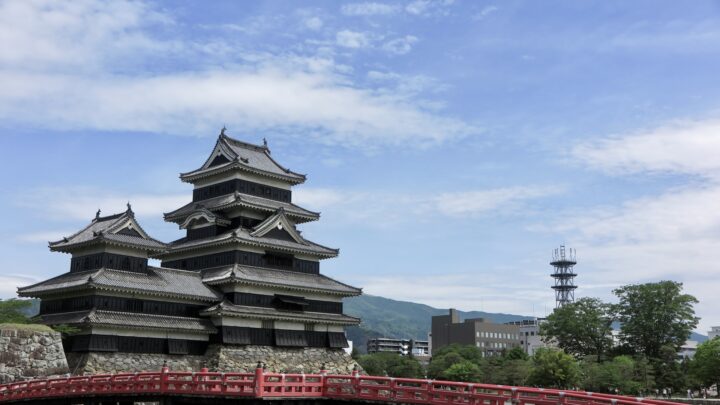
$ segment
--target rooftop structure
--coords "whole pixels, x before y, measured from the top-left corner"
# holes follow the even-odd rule
[[[507,322],[506,324],[518,326],[520,337],[520,347],[531,357],[537,349],[547,347],[552,347],[553,345],[543,341],[540,332],[540,325],[546,320],[543,318],[535,318],[533,319],[526,319],[518,321]]]
[[[223,129],[210,155],[199,169],[180,175],[181,180],[193,184],[192,202],[164,215],[166,221],[176,223],[186,235],[167,244],[150,237],[137,221],[129,203],[125,212],[102,217],[99,210],[90,223],[74,234],[49,244],[51,250],[71,254],[70,271],[45,281],[18,289],[19,296],[41,298],[40,321],[49,325],[66,324],[78,327],[79,332],[67,339],[66,351],[74,353],[118,352],[176,355],[205,355],[211,345],[234,347],[309,348],[338,351],[348,346],[343,327],[359,324],[359,319],[343,314],[343,298],[361,294],[361,290],[320,274],[320,260],[337,257],[339,251],[306,239],[296,224],[318,220],[320,214],[292,204],[292,186],[305,182],[305,176],[284,168],[272,158],[266,142],[259,146],[229,138]],[[148,258],[161,259],[161,267],[148,265]]]
[[[367,341],[367,353],[371,354],[374,353],[386,352],[395,353],[405,356],[411,355],[414,356],[429,356],[429,345],[428,341],[423,341],[411,339],[379,338],[374,338]]]
[[[432,316],[431,334],[433,355],[440,349],[451,344],[474,345],[480,349],[483,356],[497,356],[514,347],[519,347],[521,339],[519,325],[497,324],[481,318],[467,319],[461,322],[457,310],[451,308],[448,315]]]
[[[568,303],[574,302],[574,291],[577,287],[574,283],[574,279],[577,275],[574,271],[574,267],[577,263],[576,258],[576,253],[574,249],[566,249],[564,245],[561,245],[560,248],[553,251],[553,258],[550,265],[554,267],[554,271],[551,275],[555,281],[555,285],[551,287],[555,290],[556,304],[556,309]]]

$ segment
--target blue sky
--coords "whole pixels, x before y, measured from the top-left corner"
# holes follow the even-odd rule
[[[685,282],[686,291],[699,297],[700,332],[720,323],[720,209],[720,2],[553,2],[515,1],[289,2],[105,2],[88,0],[72,2],[0,1],[0,179],[2,186],[0,243],[0,296],[13,297],[15,288],[68,270],[69,256],[48,251],[46,244],[85,225],[100,207],[105,214],[122,210],[129,199],[147,232],[166,242],[182,236],[176,225],[162,222],[162,214],[190,201],[191,188],[176,175],[200,167],[224,124],[232,137],[259,143],[266,137],[275,159],[310,178],[293,195],[297,203],[323,213],[321,221],[300,226],[307,238],[342,250],[339,258],[322,262],[323,272],[375,294],[439,306],[543,316],[554,307],[549,261],[552,249],[563,243],[578,249],[578,295],[612,300],[612,289],[625,284],[671,279]]]

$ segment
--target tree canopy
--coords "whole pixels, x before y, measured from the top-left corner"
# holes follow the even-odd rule
[[[560,389],[572,387],[578,384],[580,375],[578,365],[573,356],[567,354],[561,350],[546,348],[539,348],[533,357],[533,367],[528,380],[530,384],[543,387],[561,388]]]
[[[591,355],[595,356],[599,359],[603,358],[612,346],[612,323],[614,319],[613,306],[594,298],[583,298],[555,309],[541,326],[541,334],[545,342],[553,342],[568,353],[579,357]]]
[[[703,385],[707,387],[720,383],[720,337],[701,343],[698,347],[690,367],[693,377]]]
[[[392,377],[407,378],[420,378],[424,377],[424,370],[417,360],[408,356],[402,356],[396,353],[376,353],[365,355],[359,357],[358,362],[363,368],[367,374],[380,376],[387,375]]]
[[[695,316],[693,305],[699,302],[694,296],[682,293],[682,283],[668,281],[624,286],[613,291],[619,299],[617,306],[618,319],[621,323],[621,336],[624,342],[634,351],[650,358],[660,358],[663,346],[672,347],[676,352],[690,335],[692,330],[697,326],[699,318]]]
[[[29,300],[10,299],[6,300],[0,300],[0,323],[28,323],[28,318],[24,311],[28,310],[32,306],[32,302]]]

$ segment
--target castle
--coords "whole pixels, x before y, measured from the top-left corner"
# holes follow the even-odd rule
[[[129,203],[125,212],[103,216],[99,210],[89,224],[76,233],[49,244],[50,250],[71,254],[69,272],[42,282],[17,289],[19,296],[41,298],[39,322],[49,325],[69,325],[73,330],[63,343],[70,367],[75,373],[90,372],[136,371],[159,368],[164,362],[177,369],[196,369],[204,366],[223,371],[250,370],[261,360],[271,370],[317,372],[323,364],[329,371],[349,372],[355,364],[343,350],[348,345],[343,327],[358,324],[359,319],[343,314],[343,298],[361,294],[361,290],[320,274],[320,260],[336,257],[339,251],[305,239],[296,225],[319,219],[319,213],[310,211],[292,203],[292,187],[305,181],[306,177],[282,166],[274,160],[266,143],[256,145],[229,138],[223,129],[210,155],[200,168],[180,175],[181,180],[194,186],[192,202],[164,215],[164,220],[178,224],[185,233],[184,238],[166,244],[153,238],[141,227]],[[161,267],[149,266],[148,258],[161,259]]]

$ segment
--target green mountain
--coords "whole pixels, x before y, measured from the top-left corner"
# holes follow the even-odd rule
[[[362,322],[359,326],[347,328],[348,339],[353,341],[354,346],[361,352],[365,352],[367,339],[377,337],[388,337],[427,340],[431,325],[431,316],[448,314],[448,309],[438,309],[427,305],[404,301],[399,301],[365,294],[360,296],[344,299],[344,312],[350,315],[361,318]],[[491,313],[479,311],[472,311],[468,312],[458,311],[461,319],[476,318],[484,318],[496,323],[501,323],[531,318],[526,316],[498,313]]]

